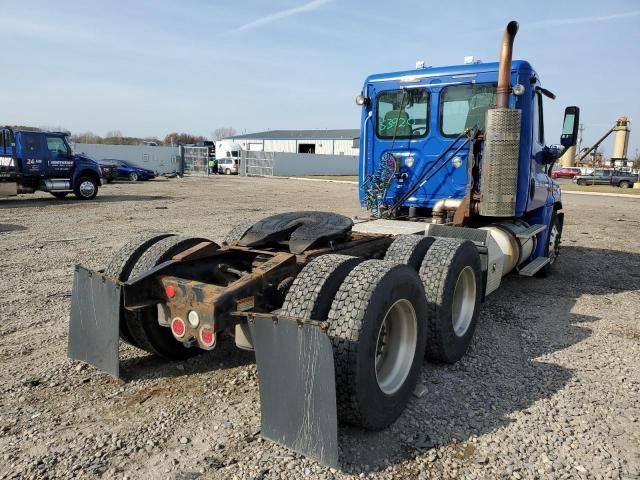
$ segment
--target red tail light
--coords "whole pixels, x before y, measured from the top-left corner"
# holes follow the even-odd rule
[[[178,338],[182,338],[185,334],[186,329],[184,321],[181,318],[177,317],[172,320],[171,325],[171,329],[174,335]]]
[[[176,290],[174,286],[172,285],[166,285],[165,288],[165,292],[166,296],[170,299],[175,297],[176,293]]]
[[[203,346],[208,347],[210,347],[214,345],[216,341],[216,336],[214,332],[207,328],[202,328],[200,331],[200,340]]]

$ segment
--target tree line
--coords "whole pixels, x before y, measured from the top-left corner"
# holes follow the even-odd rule
[[[64,132],[68,134],[71,141],[78,143],[120,145],[138,145],[143,144],[171,146],[169,145],[177,145],[194,144],[209,141],[216,141],[236,135],[237,131],[231,127],[222,127],[214,130],[209,138],[199,135],[195,135],[187,133],[172,132],[167,134],[161,139],[156,136],[140,137],[126,136],[119,130],[113,130],[106,132],[106,136],[101,136],[89,131],[78,133],[72,133],[67,129],[63,127],[35,127],[29,126],[17,125],[12,127],[16,130],[43,131],[51,131]]]

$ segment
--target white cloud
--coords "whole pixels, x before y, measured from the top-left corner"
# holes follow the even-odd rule
[[[288,9],[263,17],[240,26],[233,30],[236,32],[249,31],[285,18],[300,14],[301,13],[305,13],[313,11],[333,1],[334,0],[315,0],[301,6]]]
[[[635,10],[625,13],[613,14],[600,16],[580,17],[549,19],[530,23],[526,25],[527,29],[532,29],[550,26],[591,23],[597,23],[626,18],[634,17],[640,15],[640,10]]]

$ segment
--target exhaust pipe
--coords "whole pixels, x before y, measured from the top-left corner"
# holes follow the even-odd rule
[[[509,95],[511,92],[511,87],[510,83],[512,59],[513,47],[514,38],[518,31],[519,27],[518,22],[512,20],[507,26],[503,35],[499,63],[498,81],[496,103],[496,108],[508,108]]]
[[[496,108],[487,110],[485,126],[485,139],[481,169],[481,186],[479,208],[480,216],[497,217],[514,217],[516,212],[521,116],[521,110],[508,108],[511,91],[511,73],[513,42],[518,29],[517,21],[511,21],[507,26],[502,39],[498,77],[498,83],[496,99]]]

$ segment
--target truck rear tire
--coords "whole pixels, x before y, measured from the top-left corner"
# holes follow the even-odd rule
[[[74,187],[74,193],[76,197],[81,200],[90,200],[95,198],[98,192],[98,182],[94,178],[87,176],[82,176],[76,180]]]
[[[419,235],[400,235],[395,238],[393,242],[389,247],[384,258],[385,261],[409,265],[417,272],[420,268],[423,260],[428,250],[434,241],[434,237],[427,237]]]
[[[248,219],[241,222],[232,227],[227,233],[224,237],[223,241],[223,245],[228,245],[236,242],[240,240],[249,229],[264,217],[257,217],[259,218]]]
[[[422,285],[417,273],[408,266],[377,260],[367,260],[356,266],[348,275],[338,290],[328,316],[329,328],[328,333],[333,343],[336,380],[337,409],[340,421],[374,430],[383,428],[395,421],[404,410],[410,399],[424,356],[427,306]]]
[[[424,286],[428,307],[428,324],[426,350],[427,358],[447,363],[455,363],[465,354],[472,340],[476,327],[482,291],[481,264],[477,249],[471,241],[449,238],[436,238],[424,259],[419,273]]]
[[[48,192],[53,196],[58,199],[62,199],[66,197],[70,192]]]
[[[285,298],[281,311],[282,315],[320,321],[326,320],[336,293],[346,277],[356,265],[362,262],[362,258],[336,254],[327,254],[313,260],[302,269],[294,280]]]
[[[128,280],[133,267],[143,253],[153,245],[163,239],[173,235],[168,233],[145,233],[131,239],[120,248],[111,259],[104,272],[105,276],[123,282]],[[120,326],[119,330],[121,339],[132,346],[139,347],[130,334],[125,316],[129,312],[124,310],[124,308],[121,304]]]
[[[622,188],[629,188],[631,187],[631,183],[628,181],[622,181],[619,183],[619,187]]]
[[[175,339],[170,329],[159,325],[157,317],[157,308],[153,305],[134,312],[126,311],[125,319],[127,323],[127,327],[133,341],[142,349],[148,352],[170,360],[182,360],[203,352],[196,348],[188,348]],[[198,244],[209,240],[202,238],[178,236],[172,236],[160,240],[145,251],[135,263],[128,278],[132,278],[168,260],[175,255],[188,249]]]

